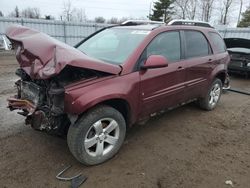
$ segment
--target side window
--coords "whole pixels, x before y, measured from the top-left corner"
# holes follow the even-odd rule
[[[195,31],[184,31],[185,35],[186,47],[186,58],[200,57],[209,55],[210,51],[210,47],[208,43],[206,38],[205,37],[201,32]]]
[[[218,53],[222,53],[226,51],[226,47],[224,42],[220,35],[214,32],[209,32],[210,37],[213,43],[216,47],[218,51]]]
[[[177,61],[180,60],[181,54],[180,35],[178,31],[173,31],[168,32],[165,32],[158,35],[153,39],[146,49],[146,53],[148,58],[151,55],[161,55],[165,57],[171,62]]]

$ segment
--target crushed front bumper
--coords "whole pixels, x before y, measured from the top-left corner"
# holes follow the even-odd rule
[[[11,111],[16,110],[21,110],[23,111],[18,113],[24,115],[26,115],[24,116],[30,115],[35,112],[36,106],[34,104],[27,100],[23,99],[19,99],[12,97],[7,99],[8,103],[8,107]]]

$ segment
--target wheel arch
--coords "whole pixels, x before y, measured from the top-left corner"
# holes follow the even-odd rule
[[[79,113],[78,118],[80,117],[88,111],[101,105],[106,105],[111,107],[115,109],[121,113],[125,120],[127,126],[130,126],[132,123],[132,115],[131,108],[129,103],[126,99],[120,98],[112,98],[110,99],[106,99],[102,101],[96,102],[96,103],[89,106],[80,114]]]
[[[227,73],[225,71],[221,71],[219,72],[215,75],[215,78],[217,78],[221,80],[223,86],[226,80]]]
[[[126,124],[127,126],[131,124],[131,108],[128,102],[124,99],[118,98],[114,98],[116,99],[111,99],[103,101],[97,104],[98,105],[107,105],[112,107],[118,111],[122,114],[126,122]]]

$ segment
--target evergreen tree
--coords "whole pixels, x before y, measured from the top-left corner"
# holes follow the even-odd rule
[[[250,6],[249,6],[246,11],[242,14],[242,18],[238,25],[238,27],[250,27]]]
[[[173,4],[174,0],[158,0],[158,1],[154,3],[153,14],[149,16],[149,19],[155,21],[162,21],[166,22],[170,20],[171,19],[171,15],[175,12],[172,11],[173,7],[171,5]]]
[[[14,11],[15,13],[15,17],[18,17],[16,18],[20,17],[19,10],[17,6],[16,6]]]

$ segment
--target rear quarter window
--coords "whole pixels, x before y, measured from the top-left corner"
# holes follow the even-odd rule
[[[222,53],[226,51],[226,46],[223,40],[219,34],[214,32],[209,32],[209,35],[212,42],[216,48],[217,53]]]

